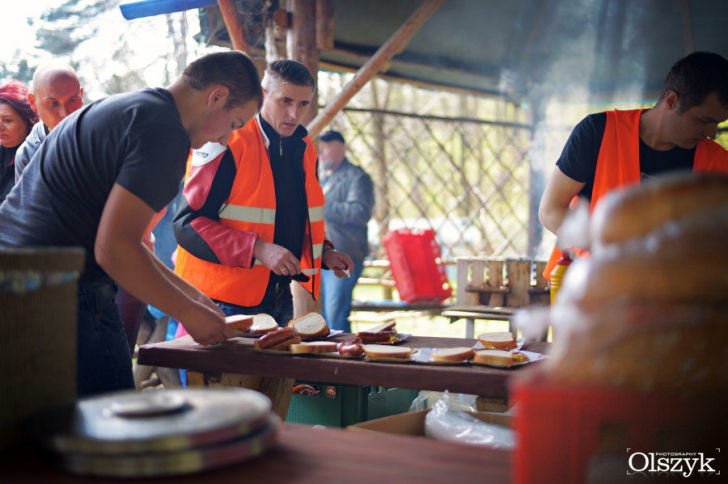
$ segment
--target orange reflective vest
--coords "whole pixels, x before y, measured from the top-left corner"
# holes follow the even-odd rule
[[[267,141],[256,117],[241,128],[233,132],[228,144],[236,164],[236,174],[229,197],[220,212],[220,222],[241,231],[255,232],[261,240],[274,242],[276,201],[273,176],[267,149]],[[262,301],[272,272],[257,259],[252,268],[232,267],[213,263],[197,258],[179,246],[175,272],[210,298],[245,307],[258,306]],[[322,262],[321,258],[325,234],[324,223],[324,196],[316,174],[317,155],[311,140],[306,136],[305,141],[307,145],[303,158],[308,213],[302,250],[301,269],[316,268],[321,269]],[[315,298],[319,296],[320,271],[301,285]]]
[[[590,208],[593,211],[599,199],[609,192],[617,188],[640,182],[639,133],[639,124],[641,115],[645,110],[630,110],[624,111],[614,110],[606,112],[606,124],[597,161]],[[693,171],[708,171],[728,173],[728,152],[720,145],[712,140],[705,139],[697,144],[694,157]],[[558,248],[554,248],[543,274],[546,279],[550,281],[550,275],[562,253]],[[578,256],[584,256],[588,252],[577,249],[573,252]]]

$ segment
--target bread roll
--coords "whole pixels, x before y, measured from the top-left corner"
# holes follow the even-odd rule
[[[597,204],[594,211],[591,224],[593,245],[616,243],[644,235],[668,221],[673,221],[694,213],[713,209],[722,205],[728,205],[728,175],[712,173],[690,173],[665,176],[645,183],[631,186],[611,192],[602,198]]]
[[[279,326],[275,319],[270,315],[265,313],[259,313],[253,316],[253,323],[249,331],[252,334],[258,335],[263,334],[279,329]]]
[[[588,258],[576,260],[568,270],[557,298],[557,304],[574,304],[585,310],[596,310],[615,301],[687,303],[717,303],[728,299],[728,243],[728,204],[717,208],[692,214],[677,221],[664,224],[644,237],[633,239],[596,250]]]
[[[485,349],[494,349],[509,350],[517,347],[517,343],[511,332],[492,332],[490,333],[483,333],[478,335],[477,338]]]
[[[328,336],[330,333],[330,329],[322,315],[315,312],[311,312],[298,318],[294,318],[288,323],[288,327],[295,328],[298,334],[303,338],[322,338]]]
[[[232,330],[233,334],[248,334],[251,327],[253,323],[253,316],[247,315],[235,315],[231,316],[227,316],[225,319],[225,322],[228,328]]]
[[[453,348],[444,348],[433,350],[431,357],[434,362],[440,362],[444,363],[449,362],[459,362],[468,361],[473,358],[474,350],[470,347],[457,347]]]
[[[682,392],[686,395],[695,396],[697,392],[709,394],[725,393],[728,388],[728,347],[725,343],[728,339],[728,305],[691,305],[667,303],[616,303],[596,312],[576,312],[569,316],[563,312],[556,312],[563,324],[565,317],[572,317],[573,326],[555,330],[555,340],[549,357],[543,363],[551,379],[574,384],[595,385],[650,392]]]
[[[382,359],[398,359],[409,360],[413,351],[411,348],[382,345],[372,344],[363,345],[363,346],[366,357],[373,360]]]
[[[337,343],[332,341],[315,341],[311,342],[306,342],[291,344],[289,348],[289,352],[296,354],[316,354],[337,352]]]
[[[481,364],[493,366],[509,367],[513,365],[515,361],[511,352],[503,350],[491,349],[486,349],[484,350],[479,350],[474,352],[473,362],[477,364]]]

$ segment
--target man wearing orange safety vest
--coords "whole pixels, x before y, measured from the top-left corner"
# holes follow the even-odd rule
[[[728,151],[711,139],[716,137],[718,124],[728,119],[728,60],[715,53],[695,52],[678,61],[670,70],[664,82],[663,92],[657,104],[649,110],[611,111],[588,115],[574,128],[546,186],[539,207],[539,221],[551,232],[556,233],[564,220],[570,204],[576,196],[588,199],[592,210],[600,198],[615,188],[643,181],[668,172],[683,170],[728,172]],[[560,250],[554,249],[543,275],[548,279],[561,254]]]
[[[211,143],[193,152],[188,167],[182,203],[174,222],[175,237],[179,243],[175,271],[213,300],[226,315],[268,313],[282,326],[294,316],[290,284],[292,279],[299,281],[314,298],[318,297],[321,269],[332,269],[338,277],[345,277],[354,265],[349,256],[335,249],[324,237],[324,195],[317,177],[317,154],[305,128],[299,124],[311,104],[316,82],[304,64],[289,59],[269,64],[262,81],[264,98],[260,113],[244,126],[234,131],[226,146]]]

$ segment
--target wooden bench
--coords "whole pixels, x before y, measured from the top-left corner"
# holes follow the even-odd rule
[[[462,257],[457,259],[457,284],[456,303],[444,309],[441,315],[450,319],[451,323],[460,319],[466,319],[466,338],[473,338],[475,320],[497,320],[509,322],[509,331],[515,334],[516,329],[511,318],[517,309],[534,304],[548,304],[549,300],[548,283],[542,275],[546,262],[526,259],[499,259],[479,257]]]

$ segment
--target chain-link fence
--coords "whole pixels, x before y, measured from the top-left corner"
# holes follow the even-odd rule
[[[347,139],[348,157],[367,171],[373,179],[376,195],[375,213],[369,227],[373,258],[386,258],[380,242],[388,231],[401,228],[434,229],[445,259],[451,260],[458,256],[484,255],[517,257],[527,255],[529,216],[529,147],[532,136],[532,127],[518,118],[523,114],[498,100],[486,100],[464,95],[420,90],[410,86],[378,80],[354,99],[332,123],[331,127],[341,131]],[[322,85],[319,92],[322,104],[337,91],[346,79],[338,79],[332,73]],[[401,109],[380,109],[377,105],[394,106]],[[491,119],[481,116],[484,111],[494,113]]]

